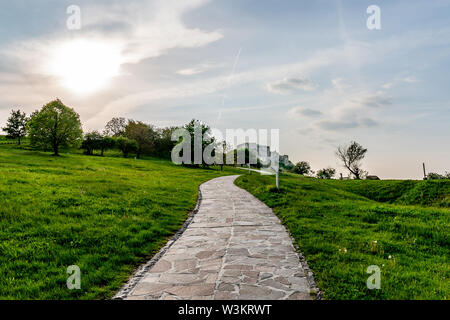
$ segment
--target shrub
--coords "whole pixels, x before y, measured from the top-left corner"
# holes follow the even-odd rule
[[[137,152],[138,148],[138,145],[136,141],[123,137],[117,137],[119,138],[115,138],[115,144],[117,147],[122,153],[124,158],[126,158],[130,152]]]

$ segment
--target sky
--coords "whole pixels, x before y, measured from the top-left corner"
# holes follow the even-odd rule
[[[289,155],[291,161],[308,161],[315,170],[330,166],[347,175],[335,155],[336,147],[355,140],[368,149],[362,168],[384,179],[421,179],[423,161],[430,172],[450,171],[450,22],[450,0],[421,1],[341,0],[294,1],[266,0],[166,0],[162,1],[82,0],[1,0],[0,21],[0,126],[4,125],[11,109],[19,108],[29,113],[58,98],[79,113],[85,131],[102,129],[111,117],[133,118],[158,126],[182,125],[195,117],[224,132],[228,129],[280,129],[280,153]],[[380,29],[368,29],[367,20],[372,14],[366,11],[371,4],[380,7]],[[67,8],[75,4],[80,10],[80,28],[73,29],[76,13]]]

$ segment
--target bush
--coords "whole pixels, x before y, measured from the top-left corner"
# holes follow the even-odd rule
[[[330,168],[325,168],[318,171],[317,174],[317,178],[322,179],[330,179],[335,176],[336,170],[333,168],[328,167]]]
[[[122,153],[124,158],[126,158],[130,152],[137,152],[138,148],[138,145],[136,141],[123,137],[119,137],[117,138],[111,138],[115,140],[115,144],[117,147]]]
[[[311,170],[311,167],[309,163],[305,161],[301,161],[296,164],[292,170],[292,172],[297,174],[304,175],[315,173]]]

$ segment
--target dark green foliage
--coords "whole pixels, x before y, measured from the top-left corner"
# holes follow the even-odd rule
[[[317,171],[317,178],[322,179],[330,179],[334,177],[336,172],[337,171],[333,168],[325,168]]]
[[[88,133],[84,135],[84,137],[83,141],[81,145],[81,148],[85,150],[85,154],[88,155],[92,155],[94,151],[100,149],[100,141],[101,141],[103,137],[102,136],[99,132],[95,131]]]
[[[448,207],[450,196],[450,180],[430,181],[360,181],[323,180],[308,178],[299,178],[292,175],[282,175],[279,182],[283,189],[279,193],[273,192],[274,178],[260,175],[246,175],[237,179],[236,184],[246,189],[270,206],[288,228],[295,239],[314,273],[315,278],[326,299],[450,299],[450,285],[448,278],[450,267],[448,263],[450,255],[450,211]],[[369,290],[365,284],[369,275],[366,271],[369,265],[378,265],[381,270],[381,290]],[[423,203],[430,207],[421,207]]]
[[[155,146],[157,138],[157,133],[153,127],[140,121],[129,120],[128,124],[126,125],[125,130],[124,136],[129,139],[136,141],[137,145],[136,153],[136,157],[139,158],[141,154],[146,154],[150,155],[155,153]]]
[[[55,155],[59,155],[59,149],[62,147],[78,147],[82,141],[82,130],[79,116],[73,109],[66,106],[58,99],[47,104],[38,112],[33,114],[27,125],[30,141],[33,146],[39,147],[45,150],[52,149]]]
[[[3,129],[7,134],[6,138],[11,139],[17,139],[19,146],[21,143],[21,139],[26,136],[26,125],[28,120],[25,113],[23,113],[19,110],[12,110],[11,115],[7,120],[6,126]]]
[[[432,173],[428,173],[427,175],[427,179],[432,180],[446,179],[450,179],[450,172],[446,172],[445,174]]]
[[[95,150],[100,150],[102,156],[104,155],[104,151],[110,149],[114,148],[115,144],[115,139],[111,137],[102,135],[98,131],[94,131],[89,133],[85,134],[81,147],[81,148],[85,150],[85,155],[93,155]]]
[[[129,153],[133,153],[138,151],[138,145],[136,141],[124,137],[118,136],[120,137],[114,138],[115,144],[120,151],[121,151],[124,158],[128,158]]]
[[[199,164],[194,163],[194,157],[195,151],[194,147],[195,139],[195,130],[197,129],[200,134],[201,142],[201,150],[202,154],[206,147],[216,143],[215,138],[211,135],[211,131],[209,126],[203,122],[195,119],[194,119],[184,126],[184,127],[189,133],[191,137],[191,161],[190,165],[197,167]],[[207,165],[205,161],[204,157],[202,157],[202,165],[206,167]],[[214,154],[211,155],[214,157]]]
[[[297,163],[296,163],[292,171],[294,173],[302,175],[307,175],[313,172],[309,163],[305,161],[301,161]]]

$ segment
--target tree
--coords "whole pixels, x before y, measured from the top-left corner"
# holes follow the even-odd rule
[[[25,113],[23,111],[23,113],[19,110],[16,111],[12,109],[11,116],[8,118],[6,126],[3,129],[7,134],[6,138],[11,139],[18,139],[18,143],[20,146],[21,142],[21,138],[25,137],[26,135],[26,125],[28,120]]]
[[[362,170],[360,161],[364,158],[367,151],[367,149],[363,148],[361,145],[354,141],[353,141],[347,146],[339,146],[336,152],[336,154],[340,160],[344,163],[344,165],[350,172],[350,173],[354,175],[355,179],[360,179],[367,173],[363,170]]]
[[[329,167],[317,171],[317,177],[320,179],[330,179],[335,176],[336,170],[333,168]]]
[[[108,136],[116,137],[123,136],[125,133],[125,129],[127,124],[127,120],[125,118],[121,117],[114,117],[107,123],[104,130],[104,134]]]
[[[198,166],[198,164],[195,164],[195,136],[196,138],[195,132],[197,131],[201,137],[201,142],[202,162],[202,166],[208,166],[204,159],[203,154],[207,146],[211,146],[214,148],[216,143],[215,138],[211,134],[211,130],[209,126],[203,122],[193,119],[188,123],[184,127],[189,133],[191,137],[191,164],[194,164],[194,166]],[[215,148],[211,155],[213,157],[215,157]]]
[[[154,149],[154,155],[160,157],[167,159],[170,159],[171,156],[171,152],[175,146],[176,145],[176,141],[172,141],[172,133],[179,127],[168,127],[160,129],[156,129],[156,137]]]
[[[135,122],[134,120],[130,120],[127,125],[125,129],[125,135],[128,139],[135,140],[138,146],[136,157],[139,158],[142,153],[150,154],[155,151],[155,142],[157,134],[155,130],[149,125],[139,121]]]
[[[85,150],[85,154],[92,155],[95,150],[101,150],[101,156],[103,156],[105,150],[113,148],[115,145],[115,139],[111,137],[102,135],[98,131],[95,131],[85,134],[84,139],[82,143],[81,148]]]
[[[305,175],[314,173],[311,169],[311,167],[309,163],[305,161],[301,161],[297,163],[296,164],[292,170],[292,172],[302,175]]]
[[[44,106],[39,112],[34,114],[27,125],[31,144],[35,146],[39,146],[45,148],[52,147],[55,156],[59,156],[59,149],[62,147],[78,147],[82,141],[82,130],[79,116],[73,109],[66,106],[58,99],[57,99]]]
[[[124,158],[125,158],[129,155],[128,154],[132,152],[136,152],[138,148],[138,145],[136,141],[120,136],[116,138],[115,139],[115,144],[122,153]]]
[[[444,174],[440,174],[431,172],[429,174],[428,172],[427,179],[430,180],[435,180],[446,179],[450,179],[450,172],[445,172]]]
[[[100,149],[100,143],[103,138],[101,134],[97,131],[93,131],[86,134],[85,135],[81,145],[81,148],[85,150],[85,154],[90,155],[92,155],[94,151]]]
[[[101,140],[99,141],[99,145],[102,158],[104,155],[104,151],[110,149],[114,148],[116,142],[114,138],[107,136],[103,136]]]

